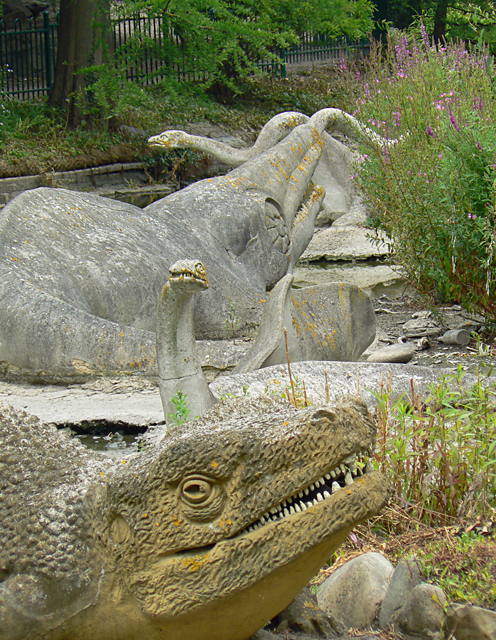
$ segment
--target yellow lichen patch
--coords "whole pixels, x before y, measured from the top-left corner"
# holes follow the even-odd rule
[[[211,466],[214,468],[216,468],[220,465],[217,462],[213,461],[212,460]]]
[[[208,553],[203,556],[197,556],[185,558],[182,560],[182,564],[191,571],[197,571],[202,568],[202,566],[208,561],[209,555]]]

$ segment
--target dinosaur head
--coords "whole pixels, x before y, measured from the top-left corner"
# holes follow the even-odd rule
[[[296,411],[290,406],[266,399],[223,402],[205,416],[164,438],[155,452],[145,452],[107,477],[94,498],[106,573],[114,577],[109,592],[118,589],[123,605],[114,615],[128,615],[146,637],[171,640],[244,640],[287,605],[329,557],[355,525],[381,510],[389,494],[383,479],[365,463],[374,446],[375,430],[364,404],[356,399],[344,401],[340,406]]]
[[[172,289],[177,289],[183,293],[192,294],[207,289],[209,286],[205,268],[200,261],[192,260],[177,260],[169,269],[169,276],[168,281]]]

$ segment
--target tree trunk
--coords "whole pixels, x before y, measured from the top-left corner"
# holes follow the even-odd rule
[[[49,104],[62,106],[67,112],[67,120],[73,127],[81,123],[83,107],[86,100],[85,91],[87,80],[84,73],[79,72],[90,65],[101,64],[104,60],[106,42],[105,38],[109,23],[110,0],[63,0],[60,5],[58,36],[58,47],[55,71],[55,80],[49,92]]]
[[[434,24],[433,37],[436,44],[444,44],[446,37],[446,24],[447,20],[448,0],[438,0],[435,12],[434,19]]]

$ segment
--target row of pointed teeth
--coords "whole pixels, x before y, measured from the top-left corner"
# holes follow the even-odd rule
[[[305,511],[307,509],[319,504],[342,488],[338,482],[338,478],[344,481],[345,486],[353,485],[353,479],[356,477],[372,471],[372,466],[370,460],[367,460],[364,470],[361,466],[357,467],[356,461],[356,454],[348,458],[335,469],[318,480],[307,488],[298,492],[296,495],[273,508],[245,530],[247,532],[253,531],[272,521],[276,521],[288,516]],[[324,486],[327,487],[319,492],[319,488]],[[311,498],[310,494],[315,494]]]

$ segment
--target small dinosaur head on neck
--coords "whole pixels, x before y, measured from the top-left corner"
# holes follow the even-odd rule
[[[207,289],[209,285],[204,265],[200,261],[194,260],[187,260],[183,259],[175,262],[169,269],[169,276],[168,281],[172,289],[193,295],[195,292]]]

